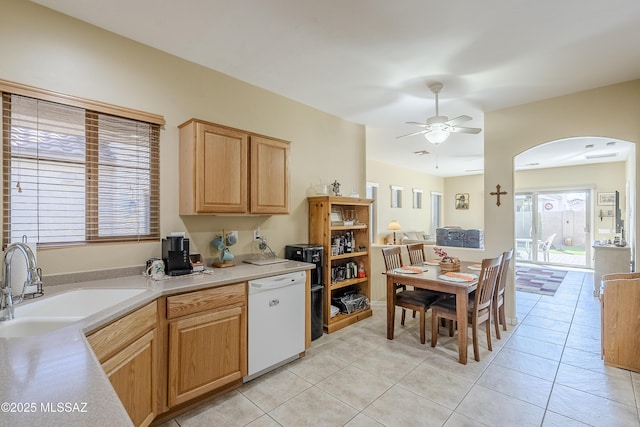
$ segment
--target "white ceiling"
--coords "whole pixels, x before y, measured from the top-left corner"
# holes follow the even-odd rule
[[[205,66],[340,117],[368,126],[367,156],[375,160],[400,164],[442,176],[466,174],[483,169],[483,135],[454,134],[438,148],[436,170],[436,148],[419,135],[399,140],[395,137],[418,130],[404,122],[422,121],[435,114],[435,99],[426,86],[436,80],[445,84],[440,96],[440,114],[452,118],[464,114],[474,118],[462,126],[482,127],[485,112],[640,78],[640,2],[636,0],[540,0],[536,1],[462,0],[453,2],[420,0],[241,0],[33,0],[45,6],[161,50]],[[544,147],[542,154],[519,155],[518,164],[540,163],[547,167],[582,162],[586,151],[615,152],[617,157],[600,158],[600,162],[625,160],[630,144],[604,145],[611,140],[575,140]],[[419,157],[412,152],[425,149],[431,154]],[[583,148],[594,143],[594,149]]]

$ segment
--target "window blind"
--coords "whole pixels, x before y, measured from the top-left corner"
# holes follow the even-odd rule
[[[59,245],[111,241],[133,241],[159,238],[159,125],[22,95],[3,93],[3,201],[4,245],[22,240],[25,235],[28,242],[36,242],[40,245]]]

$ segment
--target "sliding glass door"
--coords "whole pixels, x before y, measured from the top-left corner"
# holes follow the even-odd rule
[[[568,191],[541,191],[517,193],[515,199],[515,244],[517,260],[539,263],[587,267],[590,254],[590,209],[591,203],[589,190],[572,190]]]

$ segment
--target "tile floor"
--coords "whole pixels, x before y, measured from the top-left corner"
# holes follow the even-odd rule
[[[393,342],[386,339],[386,317],[384,304],[373,303],[373,317],[314,341],[306,356],[244,385],[238,389],[165,423],[164,427],[213,426],[500,426],[640,426],[640,374],[605,366],[600,358],[600,326],[599,303],[592,295],[592,274],[584,271],[570,271],[554,297],[517,292],[518,327],[511,327],[501,340],[493,339],[493,352],[486,348],[484,333],[480,333],[482,348],[480,363],[473,360],[470,344],[470,362],[464,367],[457,362],[457,340],[441,332],[436,349],[431,348],[429,338],[425,345],[419,345],[417,320],[412,319],[403,327],[396,320],[396,334]]]

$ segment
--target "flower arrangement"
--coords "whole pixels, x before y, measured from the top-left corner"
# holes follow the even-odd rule
[[[441,270],[446,271],[459,271],[460,267],[460,260],[456,257],[450,256],[442,249],[438,247],[434,247],[434,251],[437,256],[441,258],[440,264]]]
[[[437,256],[440,257],[442,262],[458,262],[459,264],[459,259],[456,257],[449,256],[444,250],[438,247],[434,247],[434,251]]]

